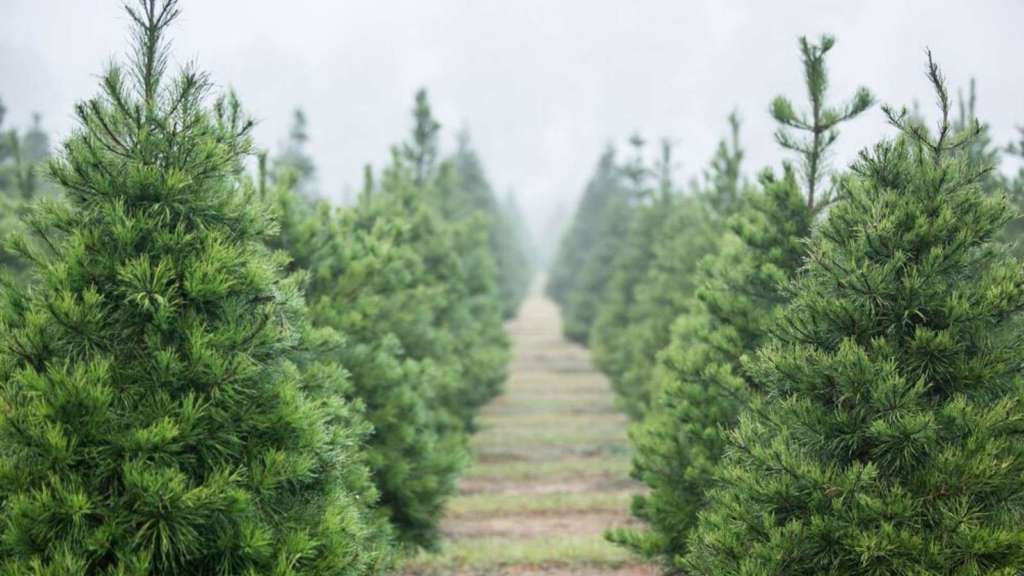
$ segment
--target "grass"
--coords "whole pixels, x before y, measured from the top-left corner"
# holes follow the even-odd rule
[[[508,481],[553,480],[576,478],[584,476],[608,476],[625,477],[629,472],[631,466],[629,458],[566,458],[554,461],[540,462],[527,462],[517,461],[486,463],[476,463],[464,474],[464,478],[477,479],[488,479]]]
[[[515,541],[486,538],[463,540],[449,543],[440,554],[422,554],[408,564],[406,568],[423,573],[451,574],[454,569],[476,569],[514,565],[575,566],[613,568],[636,562],[636,558],[625,550],[606,541],[600,536],[579,537],[561,536],[556,539],[540,538]]]
[[[524,445],[543,446],[578,446],[584,444],[595,445],[624,445],[626,438],[621,426],[604,426],[599,425],[586,428],[563,430],[552,430],[544,428],[524,427],[513,429],[486,429],[477,433],[473,440],[473,446],[480,448],[516,447]]]
[[[633,492],[617,491],[612,492],[557,493],[545,494],[517,494],[483,493],[459,496],[451,500],[448,509],[449,516],[455,517],[480,515],[485,516],[531,513],[608,512],[623,512],[628,510]]]

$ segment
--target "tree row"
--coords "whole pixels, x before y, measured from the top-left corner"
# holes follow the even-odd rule
[[[441,512],[467,459],[467,440],[478,408],[497,394],[505,378],[510,347],[502,325],[524,296],[529,274],[518,221],[497,201],[478,156],[465,137],[454,155],[441,155],[439,129],[423,90],[416,95],[412,133],[378,174],[368,167],[357,202],[340,208],[318,197],[301,113],[283,150],[271,156],[257,151],[251,135],[253,124],[233,94],[215,95],[211,78],[193,66],[170,71],[167,32],[179,13],[175,0],[139,0],[128,7],[133,41],[128,62],[109,66],[96,96],[76,106],[77,127],[50,159],[38,131],[4,130],[0,152],[4,278],[0,292],[0,574],[192,574],[380,574],[395,566],[406,554],[437,545]]]
[[[609,376],[624,409],[636,420],[630,434],[634,452],[633,475],[650,488],[632,504],[644,528],[610,531],[608,538],[660,563],[668,573],[717,575],[800,574],[1018,574],[1024,567],[1024,449],[1019,438],[1022,422],[1024,270],[1019,259],[1024,169],[1013,178],[997,170],[1002,155],[1024,155],[1021,146],[996,147],[974,113],[974,86],[956,107],[937,65],[928,56],[927,77],[938,102],[937,121],[927,121],[919,111],[882,106],[893,132],[865,150],[847,168],[833,169],[827,161],[841,125],[869,112],[876,102],[865,87],[838,103],[829,97],[826,59],[835,40],[799,41],[808,102],[802,107],[782,95],[770,103],[777,143],[793,160],[746,179],[736,117],[701,178],[684,188],[673,184],[671,146],[664,144],[658,162],[646,163],[641,138],[634,137],[624,160],[610,149],[601,157],[563,241],[546,290],[562,307],[566,336],[591,348],[596,365]]]

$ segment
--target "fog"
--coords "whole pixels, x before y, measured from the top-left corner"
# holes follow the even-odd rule
[[[427,86],[450,148],[458,129],[467,126],[499,193],[514,192],[536,237],[544,241],[571,210],[602,148],[637,131],[651,140],[669,137],[677,144],[680,181],[699,173],[725,130],[725,116],[735,109],[741,114],[748,174],[783,158],[771,137],[773,125],[766,111],[770,99],[780,92],[802,102],[801,70],[796,45],[798,35],[836,34],[838,41],[830,59],[832,95],[846,98],[858,84],[868,86],[882,102],[903,105],[918,100],[928,112],[932,99],[924,74],[925,48],[931,48],[954,90],[977,78],[979,116],[991,125],[995,143],[1008,143],[1024,120],[1024,74],[1018,62],[1024,3],[1018,0],[918,2],[884,0],[863,2],[526,0],[500,2],[483,0],[272,1],[182,0],[182,17],[173,31],[175,59],[180,63],[195,59],[219,85],[235,89],[258,122],[258,144],[274,149],[285,136],[293,107],[303,107],[309,119],[310,144],[323,193],[340,201],[358,187],[364,163],[383,164],[390,145],[406,136],[414,89]],[[97,92],[97,76],[111,59],[124,56],[128,18],[115,0],[4,0],[0,20],[0,90],[12,124],[25,126],[32,112],[42,112],[46,128],[60,136],[73,127],[72,104]],[[834,160],[840,165],[884,130],[882,112],[876,108],[844,130]]]

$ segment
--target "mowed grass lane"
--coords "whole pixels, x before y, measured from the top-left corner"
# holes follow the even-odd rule
[[[460,483],[460,494],[451,501],[444,529],[446,537],[441,554],[423,554],[405,568],[408,575],[594,575],[649,576],[656,571],[602,538],[605,528],[630,524],[629,501],[639,486],[628,478],[629,462],[626,418],[615,409],[613,395],[605,378],[591,367],[587,351],[562,339],[558,311],[553,303],[536,294],[524,304],[518,317],[509,326],[516,351],[505,393],[485,409],[478,420],[480,427],[472,442],[474,462]]]

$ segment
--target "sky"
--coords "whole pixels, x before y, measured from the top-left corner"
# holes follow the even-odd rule
[[[741,139],[749,175],[786,158],[774,142],[767,104],[779,93],[803,103],[802,71],[797,50],[797,37],[834,34],[838,41],[829,58],[831,99],[843,102],[860,85],[870,88],[881,102],[901,106],[920,102],[923,111],[932,112],[934,99],[924,75],[926,47],[932,50],[954,91],[977,79],[979,117],[990,124],[995,143],[1011,142],[1024,122],[1024,70],[1019,62],[1024,19],[1024,0],[774,0],[271,0],[180,0],[183,15],[172,30],[173,63],[197,62],[220,87],[234,89],[257,122],[257,144],[272,150],[281,147],[295,106],[305,109],[320,189],[324,195],[342,202],[360,186],[363,164],[384,165],[390,147],[408,134],[413,93],[425,86],[444,129],[444,146],[453,149],[457,130],[467,127],[498,193],[515,195],[538,242],[550,242],[572,211],[601,151],[610,143],[622,144],[632,132],[647,137],[652,158],[662,137],[674,141],[680,182],[700,174],[726,130],[726,116],[735,109],[743,120]],[[73,128],[72,105],[97,93],[97,77],[111,61],[125,59],[129,22],[118,0],[4,0],[0,15],[0,97],[7,103],[9,124],[26,126],[33,111],[43,113],[45,127],[59,138]],[[843,130],[832,162],[840,168],[860,149],[891,133],[878,106]]]

